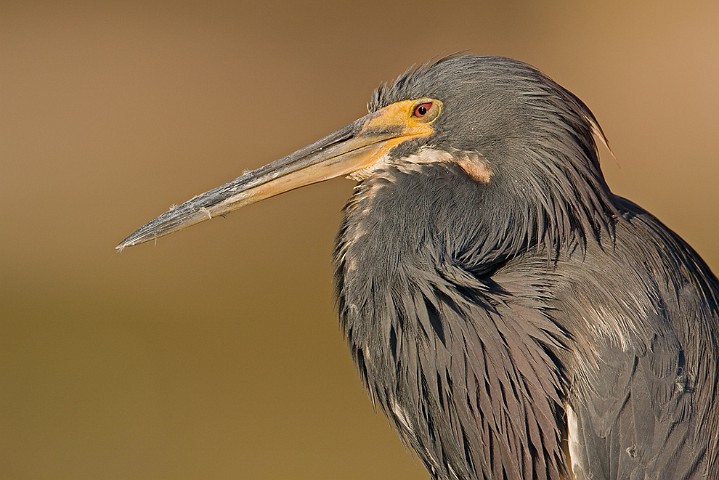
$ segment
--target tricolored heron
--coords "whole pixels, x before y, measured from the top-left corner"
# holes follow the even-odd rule
[[[150,240],[246,205],[309,184],[344,175],[358,182],[347,205],[334,256],[340,320],[365,387],[435,479],[682,479],[719,478],[718,342],[718,280],[694,250],[647,211],[610,191],[600,169],[595,138],[605,139],[595,117],[580,99],[531,66],[506,58],[457,55],[415,68],[375,90],[366,116],[298,151],[196,197],[154,219],[121,242],[118,249]]]

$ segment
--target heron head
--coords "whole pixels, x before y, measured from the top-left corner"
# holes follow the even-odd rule
[[[144,242],[258,201],[307,185],[341,176],[362,180],[390,168],[415,168],[430,164],[455,164],[473,180],[481,184],[494,184],[498,204],[515,204],[517,209],[541,211],[548,217],[563,211],[568,216],[551,222],[568,231],[577,224],[595,231],[600,228],[595,209],[610,210],[608,190],[599,169],[592,131],[601,132],[591,112],[579,99],[532,67],[508,58],[455,55],[407,71],[392,83],[379,86],[370,101],[368,114],[316,142],[289,155],[243,175],[228,183],[197,196],[159,216],[123,240],[118,249]],[[553,238],[560,233],[548,231]]]

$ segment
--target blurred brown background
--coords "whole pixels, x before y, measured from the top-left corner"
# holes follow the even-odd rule
[[[719,108],[719,2],[451,2],[425,1],[300,2],[268,1],[0,3],[0,479],[426,479],[422,466],[402,446],[385,419],[373,411],[352,366],[336,322],[330,260],[341,208],[353,185],[342,179],[287,194],[150,244],[116,253],[113,248],[121,238],[166,208],[302,146],[361,115],[372,89],[417,62],[460,50],[517,57],[539,67],[584,99],[602,122],[617,159],[603,155],[605,172],[614,190],[642,204],[683,235],[718,270],[716,115]]]

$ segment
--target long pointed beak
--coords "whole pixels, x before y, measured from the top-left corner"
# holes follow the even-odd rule
[[[318,141],[289,155],[243,175],[228,183],[197,196],[173,208],[141,227],[122,241],[116,248],[119,250],[148,241],[256,202],[300,187],[340,176],[346,176],[371,168],[395,146],[408,140],[429,135],[433,132],[430,121],[416,121],[411,118],[412,109],[419,101],[408,101],[396,103],[363,117]],[[442,106],[434,99],[437,110]]]

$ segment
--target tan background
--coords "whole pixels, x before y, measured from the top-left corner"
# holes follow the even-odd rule
[[[0,444],[0,479],[426,479],[420,463],[406,452],[383,417],[374,413],[357,379],[335,320],[330,259],[341,208],[353,184],[338,180],[282,196],[151,244],[116,253],[112,247],[123,237],[167,207],[302,146],[362,114],[372,89],[414,63],[458,50],[513,56],[536,65],[583,98],[596,113],[609,137],[617,159],[604,155],[605,172],[614,190],[641,203],[688,239],[716,270],[719,266],[716,189],[719,87],[719,2],[464,2],[367,0],[350,2],[256,0],[245,2],[69,2],[0,4]]]

